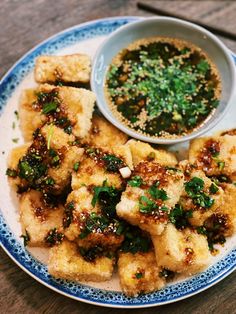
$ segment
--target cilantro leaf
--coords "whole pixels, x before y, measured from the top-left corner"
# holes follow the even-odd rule
[[[110,172],[117,172],[123,165],[124,164],[122,160],[119,158],[113,155],[111,155],[107,154],[109,155],[104,155],[102,158],[105,163],[106,170]]]
[[[148,191],[149,193],[155,200],[159,199],[163,201],[168,200],[168,197],[166,191],[162,189],[159,189],[154,185],[150,187]]]
[[[141,177],[139,176],[135,176],[130,180],[128,181],[128,185],[130,185],[132,187],[140,187],[143,183],[143,181]]]
[[[192,197],[194,196],[202,190],[204,186],[204,181],[201,179],[197,177],[193,177],[190,181],[185,183],[185,190],[190,197]]]
[[[183,208],[180,204],[176,204],[174,208],[169,214],[169,219],[172,224],[174,224],[177,229],[182,229],[186,228],[189,224],[188,219],[192,217],[192,210],[186,211]]]
[[[55,112],[58,106],[59,105],[55,102],[47,102],[49,103],[45,103],[43,106],[42,110],[43,114],[48,114],[52,112]]]
[[[145,196],[141,196],[139,199],[139,211],[142,213],[147,214],[152,212],[153,210],[157,209],[157,207],[156,203],[147,197]]]

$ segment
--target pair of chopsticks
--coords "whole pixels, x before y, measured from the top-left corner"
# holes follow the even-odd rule
[[[228,31],[215,27],[209,25],[192,19],[188,19],[180,15],[170,13],[170,12],[160,9],[148,4],[142,2],[138,2],[137,5],[138,8],[148,12],[164,16],[177,18],[185,20],[189,22],[194,23],[208,30],[217,35],[236,41],[236,34],[229,31]]]

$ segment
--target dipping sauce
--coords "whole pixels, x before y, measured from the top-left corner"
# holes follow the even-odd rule
[[[218,70],[205,53],[198,47],[188,42],[176,38],[156,37],[154,38],[142,39],[133,43],[125,49],[120,52],[113,60],[107,72],[105,89],[106,95],[113,113],[121,122],[130,128],[141,134],[152,137],[175,138],[183,136],[200,127],[214,111],[218,105],[221,92],[221,84]]]

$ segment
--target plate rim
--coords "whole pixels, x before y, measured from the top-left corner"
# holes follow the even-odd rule
[[[118,308],[146,308],[168,304],[176,302],[188,298],[197,294],[211,287],[219,282],[231,274],[236,268],[236,264],[231,266],[219,276],[216,275],[212,281],[205,286],[197,289],[194,291],[182,296],[176,297],[172,300],[162,301],[153,302],[145,304],[133,304],[135,305],[124,304],[104,303],[101,301],[95,301],[71,294],[60,289],[48,283],[42,279],[38,277],[31,271],[26,268],[21,262],[17,260],[2,242],[2,235],[0,238],[0,244],[5,253],[13,260],[13,262],[34,279],[48,288],[60,294],[69,298],[89,304],[95,305],[103,307]],[[72,26],[56,33],[42,41],[33,47],[29,50],[12,65],[5,73],[2,77],[0,81],[0,87],[1,87],[10,74],[14,71],[17,66],[39,48],[57,37],[77,29],[86,27],[96,23],[113,21],[128,20],[128,24],[132,21],[136,21],[145,17],[142,16],[120,16],[108,17],[97,19],[92,20]],[[232,54],[236,63],[236,55],[231,51]],[[4,217],[0,210],[0,216]],[[3,112],[0,112],[1,116]],[[4,110],[3,107],[1,111]]]

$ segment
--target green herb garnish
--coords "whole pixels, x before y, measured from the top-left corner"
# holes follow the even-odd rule
[[[24,247],[25,246],[27,246],[30,240],[30,236],[26,229],[25,228],[25,233],[26,234],[19,236],[23,238]]]
[[[106,217],[111,218],[115,218],[116,216],[116,204],[120,201],[121,193],[122,191],[110,186],[107,186],[107,181],[103,181],[103,186],[94,187],[94,195],[91,203],[93,207],[95,206],[98,201],[103,213]]]
[[[166,191],[162,189],[159,189],[155,186],[157,185],[155,185],[151,186],[148,190],[149,194],[153,197],[152,198],[156,200],[159,199],[163,201],[169,200],[168,199],[168,197]]]
[[[151,213],[157,209],[158,207],[155,202],[150,199],[146,196],[140,196],[139,201],[139,211],[142,213],[147,214]]]
[[[176,204],[173,210],[170,211],[169,215],[169,219],[171,223],[175,225],[177,229],[182,229],[186,228],[189,224],[189,223],[188,219],[191,218],[193,213],[192,210],[185,211],[181,205],[180,204]]]
[[[51,229],[48,233],[48,234],[45,238],[45,242],[51,247],[57,244],[60,244],[62,241],[64,237],[64,234],[60,232],[55,228],[53,229]]]
[[[203,191],[204,187],[204,181],[201,179],[197,177],[193,177],[189,182],[185,183],[185,190],[189,197],[190,197],[193,199],[193,203],[204,208],[210,208],[214,203],[214,199],[213,199]]]
[[[135,177],[131,177],[133,178],[127,182],[129,186],[130,185],[132,187],[140,187],[143,183],[143,181],[141,177],[139,176],[133,176]]]
[[[79,168],[80,164],[80,162],[76,162],[73,167],[74,171],[77,172]]]
[[[161,41],[142,45],[134,50],[124,50],[121,55],[122,60],[119,66],[112,64],[108,70],[106,83],[112,104],[122,116],[122,120],[128,126],[133,128],[137,131],[153,136],[159,135],[164,131],[170,134],[180,134],[187,133],[203,121],[219,103],[214,91],[220,84],[219,80],[215,76],[212,83],[212,76],[213,70],[208,60],[196,49],[193,51],[178,48],[174,44],[167,41],[159,42]],[[154,160],[152,155],[150,159]]]
[[[13,178],[17,177],[17,171],[13,169],[8,168],[6,171],[6,175]]]
[[[43,106],[42,110],[43,114],[48,114],[56,111],[56,110],[58,106],[59,105],[55,102],[48,102],[50,103],[45,103]]]
[[[94,187],[94,195],[91,203],[93,207],[94,207],[99,200],[100,194],[102,193],[106,193],[111,197],[115,197],[117,194],[117,189],[116,189],[113,187],[107,185],[107,181],[104,181],[103,184],[103,186],[100,186]]]
[[[116,172],[124,165],[123,161],[119,158],[113,155],[104,155],[102,158],[105,163],[106,170],[110,172]]]
[[[73,220],[73,212],[75,208],[75,205],[73,201],[72,201],[68,203],[67,203],[65,207],[63,221],[63,226],[64,228],[68,228],[72,222]]]
[[[137,279],[141,279],[143,277],[143,273],[141,272],[137,272],[136,274],[135,272],[135,276]]]
[[[52,186],[55,184],[55,180],[53,178],[49,177],[48,177],[45,182],[47,185]]]
[[[109,226],[110,222],[108,218],[104,216],[100,215],[95,214],[97,213],[92,212],[86,222],[85,226],[83,230],[80,234],[80,239],[83,239],[87,237],[91,232],[95,232],[98,229],[102,231],[102,232]]]
[[[14,143],[18,143],[19,139],[20,138],[13,138],[12,141]]]
[[[197,177],[193,177],[189,182],[185,183],[185,190],[190,197],[193,197],[200,192],[201,192],[204,186],[204,181],[201,179]]]
[[[220,171],[222,171],[223,170],[225,166],[225,162],[221,161],[218,161],[217,164]]]
[[[144,253],[149,251],[152,245],[152,243],[149,237],[145,236],[139,228],[128,225],[124,234],[125,238],[121,246],[121,251],[125,252],[129,252],[133,254],[137,253],[138,252],[144,252]]]
[[[219,188],[214,182],[213,182],[210,187],[209,190],[211,194],[216,194],[218,192]]]

